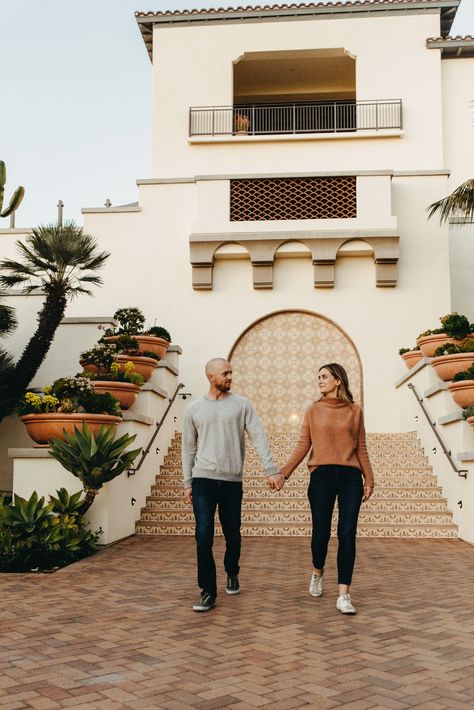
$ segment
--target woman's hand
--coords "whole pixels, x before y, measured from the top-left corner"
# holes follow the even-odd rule
[[[374,489],[374,485],[368,485],[364,484],[362,501],[363,503],[367,501],[372,495]]]

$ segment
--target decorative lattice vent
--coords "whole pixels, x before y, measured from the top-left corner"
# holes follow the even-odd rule
[[[347,218],[357,217],[356,194],[356,176],[335,176],[330,177],[248,179],[231,180],[230,205],[230,221],[289,220]]]

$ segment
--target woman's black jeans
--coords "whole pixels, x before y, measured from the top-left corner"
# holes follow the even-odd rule
[[[338,577],[338,584],[351,584],[356,552],[356,535],[358,516],[363,495],[363,487],[361,471],[357,468],[335,465],[320,465],[312,472],[308,492],[312,518],[312,536],[311,547],[314,567],[319,570],[324,567],[329,539],[331,534],[331,522],[336,496],[338,501],[339,515],[337,532],[339,541],[337,557]]]
[[[232,482],[202,478],[192,478],[192,500],[196,526],[195,534],[197,549],[198,585],[202,590],[207,592],[213,597],[217,597],[216,568],[212,550],[214,537],[214,518],[217,507],[219,517],[226,543],[226,549],[224,559],[224,567],[228,576],[237,576],[239,572],[239,563],[241,547],[241,508],[243,489],[241,482]]]

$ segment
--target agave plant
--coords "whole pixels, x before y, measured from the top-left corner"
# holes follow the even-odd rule
[[[80,499],[82,498],[83,490],[81,490],[73,494],[69,494],[65,488],[61,488],[55,492],[57,492],[57,497],[50,495],[50,502],[53,506],[52,509],[54,512],[66,515],[73,515],[80,514],[84,501]]]
[[[65,440],[51,439],[49,453],[55,459],[67,470],[75,476],[82,482],[86,495],[81,510],[82,514],[88,510],[102,486],[130,468],[137,455],[141,452],[141,448],[124,451],[135,440],[136,436],[126,434],[116,438],[116,432],[115,427],[102,427],[95,437],[84,421],[81,432],[75,427],[75,434],[64,433]]]

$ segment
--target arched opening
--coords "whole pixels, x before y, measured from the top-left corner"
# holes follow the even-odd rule
[[[213,282],[213,290],[231,290],[241,288],[242,283],[247,283],[250,289],[252,285],[252,271],[249,252],[242,244],[231,242],[219,246],[214,253]]]
[[[297,431],[305,408],[318,397],[317,374],[319,368],[327,362],[337,362],[343,365],[347,370],[352,391],[357,402],[362,403],[363,398],[361,361],[355,345],[346,333],[333,321],[317,313],[298,310],[287,310],[270,314],[252,324],[239,336],[228,356],[234,371],[233,386],[235,391],[249,397],[253,401],[265,427],[274,431]]]

